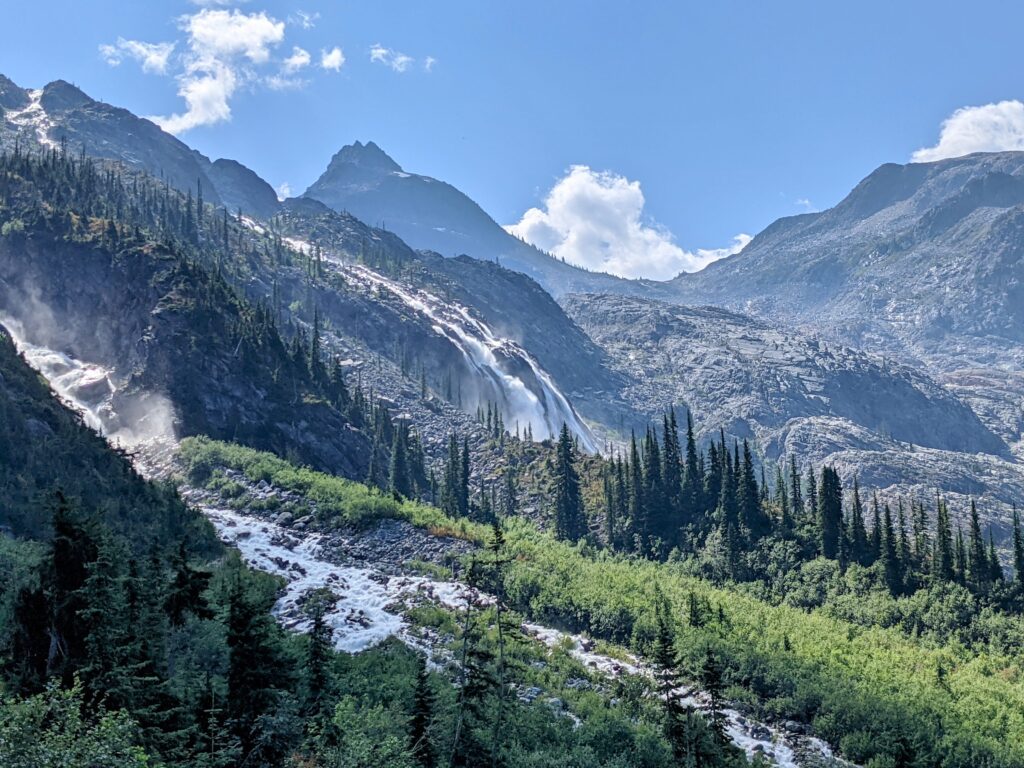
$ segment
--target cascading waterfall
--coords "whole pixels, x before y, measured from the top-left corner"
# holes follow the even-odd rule
[[[537,439],[555,438],[565,423],[584,449],[595,453],[597,449],[593,435],[549,375],[529,353],[514,341],[496,335],[490,327],[472,315],[466,307],[445,301],[425,291],[409,289],[364,266],[340,265],[341,270],[355,282],[387,290],[413,311],[429,320],[434,331],[445,338],[460,351],[481,392],[478,401],[497,401],[507,425],[517,421],[524,426],[528,424]]]
[[[173,407],[162,395],[144,394],[122,399],[121,409],[135,417],[127,421],[123,413],[119,413],[114,404],[117,389],[112,369],[80,360],[69,354],[28,342],[18,320],[0,315],[0,324],[8,331],[18,351],[30,365],[46,378],[55,392],[69,407],[80,413],[87,426],[104,436],[112,443],[129,447],[145,442],[174,440]]]

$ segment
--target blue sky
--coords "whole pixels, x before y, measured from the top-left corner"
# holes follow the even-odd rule
[[[357,139],[376,141],[407,169],[443,178],[461,188],[503,224],[512,224],[536,206],[545,226],[566,227],[546,206],[547,194],[578,165],[591,169],[590,190],[617,190],[643,228],[690,253],[728,246],[738,233],[755,233],[778,217],[835,204],[863,176],[885,161],[908,162],[916,150],[937,145],[942,124],[957,108],[988,105],[1023,97],[1020,37],[1024,5],[1004,2],[801,2],[757,0],[707,3],[567,1],[557,2],[241,2],[74,2],[38,0],[7,14],[0,32],[0,71],[32,88],[59,77],[73,81],[93,96],[150,116],[186,115],[173,126],[185,141],[211,157],[233,156],[277,186],[286,182],[296,195],[318,176],[338,147]],[[227,120],[189,114],[179,93],[190,60],[206,75],[189,28],[198,13],[235,14],[261,17],[271,25],[239,31],[265,37],[256,41],[215,41],[234,77]],[[1020,141],[1015,106],[995,118],[995,143]],[[160,48],[140,49],[128,41],[175,46],[162,61]],[[336,56],[320,64],[338,46],[345,63]]]

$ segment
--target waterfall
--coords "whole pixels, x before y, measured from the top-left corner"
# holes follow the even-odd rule
[[[428,320],[434,332],[446,339],[459,350],[468,368],[473,373],[477,389],[477,405],[489,401],[496,401],[507,425],[517,420],[522,426],[529,424],[535,439],[556,438],[564,422],[586,451],[593,452],[597,450],[593,435],[551,377],[521,345],[507,338],[500,337],[488,326],[459,304],[444,301],[426,291],[410,289],[362,265],[340,265],[341,271],[354,282],[388,291],[414,312]]]
[[[29,365],[45,377],[54,391],[66,405],[79,413],[87,426],[107,438],[111,443],[128,447],[157,440],[174,440],[174,414],[170,400],[160,395],[145,392],[130,396],[119,395],[112,369],[93,363],[82,361],[70,354],[32,343],[26,340],[24,331],[18,321],[6,315],[0,315],[0,323],[9,333],[18,351]]]

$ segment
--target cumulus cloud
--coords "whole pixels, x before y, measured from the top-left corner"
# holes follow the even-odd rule
[[[1024,151],[1024,103],[1018,100],[1006,100],[996,103],[957,109],[942,123],[939,139],[935,146],[918,149],[912,156],[913,162],[928,162],[970,154],[975,152]]]
[[[298,46],[294,46],[292,55],[286,58],[282,63],[282,70],[286,73],[293,73],[298,71],[309,65],[311,61],[310,53]]]
[[[336,46],[329,50],[325,49],[321,51],[320,67],[326,70],[340,71],[346,60],[341,48]]]
[[[676,244],[672,235],[666,228],[644,218],[645,199],[639,182],[611,172],[596,172],[584,165],[570,167],[566,175],[554,185],[545,199],[543,208],[532,208],[525,212],[518,223],[505,227],[510,233],[566,261],[589,269],[631,278],[669,279],[683,271],[697,271],[711,262],[740,251],[752,239],[746,234],[737,235],[729,247],[688,251]]]
[[[231,116],[230,100],[240,86],[258,80],[254,67],[269,62],[272,50],[283,41],[285,24],[262,12],[245,14],[235,9],[230,11],[205,8],[197,13],[181,17],[178,22],[187,36],[188,50],[184,58],[184,69],[178,77],[179,85],[178,94],[185,100],[186,110],[166,117],[155,116],[151,118],[169,133],[181,133],[196,127],[229,120]],[[279,78],[271,78],[267,83],[272,87],[280,86]]]
[[[405,71],[416,61],[411,57],[405,54],[383,46],[378,43],[374,45],[370,48],[370,61],[374,63],[379,63],[389,67],[393,70],[400,73]]]
[[[107,64],[114,66],[120,65],[124,59],[128,58],[139,62],[144,72],[160,74],[166,73],[169,59],[175,47],[174,43],[165,42],[161,43],[150,43],[118,37],[116,44],[104,44],[99,46],[100,52]]]
[[[432,71],[433,67],[436,63],[436,59],[432,56],[428,56],[424,59],[423,66],[424,70],[428,72]]]
[[[280,184],[275,190],[279,201],[283,201],[292,196],[292,189],[289,182],[285,181]]]

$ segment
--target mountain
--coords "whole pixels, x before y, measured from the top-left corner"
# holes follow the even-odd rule
[[[697,274],[682,274],[672,281],[678,301],[720,304],[791,322],[808,324],[857,345],[887,347],[921,359],[932,360],[944,368],[958,368],[969,362],[980,364],[1022,363],[1024,341],[1024,152],[973,155],[926,164],[884,165],[865,178],[842,202],[827,211],[780,219],[754,238],[742,252],[712,264]]]
[[[38,90],[25,90],[0,74],[0,104],[3,120],[0,124],[0,147],[12,147],[16,141],[29,146],[55,147],[64,142],[72,153],[83,152],[89,156],[117,161],[167,182],[171,187],[197,196],[201,193],[205,201],[264,218],[274,215],[279,207],[274,189],[252,171],[234,160],[220,159],[213,162],[149,120],[92,98],[77,87],[63,80],[55,81]]]
[[[601,273],[591,273],[563,262],[510,235],[469,197],[451,185],[430,177],[407,172],[372,141],[365,144],[358,141],[344,147],[335,154],[323,174],[303,193],[303,197],[314,198],[339,211],[346,211],[371,224],[391,230],[415,248],[435,251],[447,257],[464,254],[481,260],[500,261],[502,265],[530,276],[556,297],[567,293],[589,291],[632,291],[640,288],[632,282]]]
[[[263,219],[269,219],[279,211],[280,205],[275,190],[253,171],[235,160],[221,158],[205,166],[206,172],[224,205],[231,211],[239,211]]]
[[[633,410],[653,418],[671,406],[690,408],[701,438],[712,439],[720,426],[728,436],[752,440],[766,464],[785,463],[791,455],[818,466],[837,465],[848,484],[858,475],[862,483],[890,494],[929,494],[936,486],[963,507],[971,496],[984,496],[989,521],[1003,525],[1002,515],[1024,492],[1024,469],[1015,461],[1002,437],[985,424],[965,400],[917,368],[772,325],[767,321],[716,307],[686,307],[653,300],[609,295],[576,295],[563,300],[567,312],[598,344],[625,385],[617,394]]]

